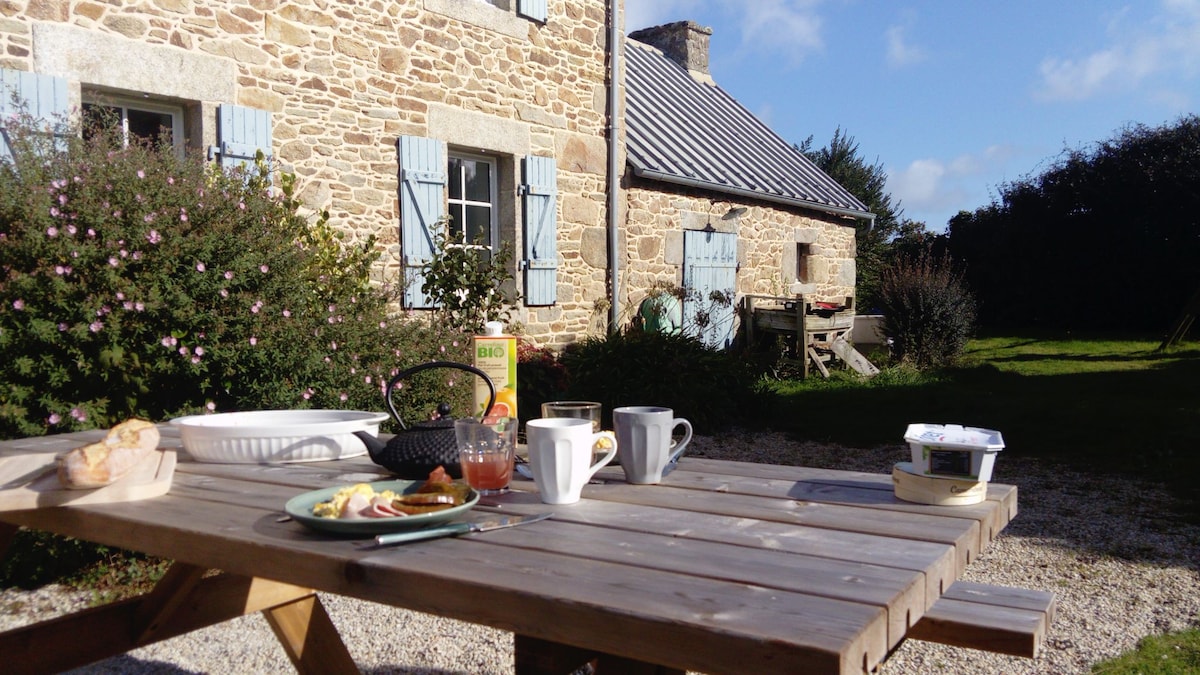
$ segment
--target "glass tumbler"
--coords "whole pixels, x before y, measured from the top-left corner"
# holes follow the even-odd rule
[[[506,490],[512,480],[517,442],[517,418],[489,416],[484,418],[462,418],[455,420],[455,431],[463,477],[472,488],[483,495],[497,494]]]

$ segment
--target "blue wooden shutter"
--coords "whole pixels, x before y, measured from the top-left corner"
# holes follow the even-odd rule
[[[541,305],[551,305],[556,302],[557,272],[556,181],[556,160],[551,157],[526,156],[523,161],[524,181],[519,190],[523,196],[524,230],[524,259],[521,264],[525,271],[525,304],[530,306]]]
[[[50,133],[61,135],[68,121],[69,105],[66,79],[58,77],[8,69],[0,69],[0,160],[12,160],[12,152],[7,126],[11,117],[24,110]]]
[[[732,302],[727,308],[710,303],[709,294],[714,290],[727,292],[734,300],[737,268],[737,234],[689,230],[684,232],[684,287],[699,294],[698,298],[689,297],[684,301],[683,316],[685,330],[692,329],[705,344],[719,348],[727,347],[732,343],[734,330],[734,307]],[[697,326],[696,319],[698,311],[710,312],[706,326]]]
[[[517,14],[541,23],[546,23],[548,18],[548,0],[518,0]]]
[[[404,279],[404,306],[408,308],[432,308],[435,304],[421,289],[424,279],[424,266],[433,258],[434,232],[444,214],[445,192],[447,165],[442,143],[435,139],[407,136],[401,136],[398,140],[400,222]]]
[[[213,149],[219,156],[222,167],[227,170],[238,166],[253,167],[257,151],[261,149],[266,157],[272,157],[272,127],[271,112],[229,104],[222,104],[219,108],[218,137],[218,147]]]

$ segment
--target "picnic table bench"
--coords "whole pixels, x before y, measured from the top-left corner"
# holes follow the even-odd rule
[[[923,639],[1033,655],[1052,616],[1052,603],[1034,623],[1038,594],[964,584],[960,575],[1017,513],[1017,488],[991,483],[984,503],[944,508],[897,501],[888,475],[686,457],[659,486],[627,485],[619,467],[604,468],[575,505],[542,505],[532,481],[515,481],[511,492],[480,503],[467,518],[499,513],[530,514],[551,510],[554,517],[523,527],[376,550],[365,549],[359,541],[318,533],[280,519],[282,503],[300,492],[387,477],[366,458],[290,465],[235,465],[193,463],[183,451],[169,493],[149,501],[0,511],[0,551],[21,526],[40,529],[171,559],[176,563],[148,595],[0,634],[7,672],[56,672],[246,613],[262,611],[299,672],[356,672],[354,659],[322,606],[317,592],[336,593],[513,631],[517,673],[567,673],[587,661],[610,673],[864,673],[872,670],[905,639]],[[0,459],[19,452],[59,452],[95,438],[85,433],[0,442]],[[163,427],[164,445],[179,447],[173,428]]]

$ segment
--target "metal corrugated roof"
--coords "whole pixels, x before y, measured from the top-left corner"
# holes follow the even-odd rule
[[[715,84],[701,82],[655,48],[627,38],[625,51],[627,154],[636,176],[707,189],[725,193],[806,207],[827,212],[859,218],[873,218],[864,204],[810,161],[800,150],[790,145]]]

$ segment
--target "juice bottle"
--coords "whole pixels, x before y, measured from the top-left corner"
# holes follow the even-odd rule
[[[489,376],[496,390],[496,401],[490,412],[483,409],[487,403],[489,396],[487,385],[481,378],[476,378],[474,397],[476,414],[485,414],[517,418],[517,401],[516,397],[517,377],[517,352],[515,336],[504,335],[502,322],[493,321],[485,323],[485,334],[474,337],[474,365]]]

